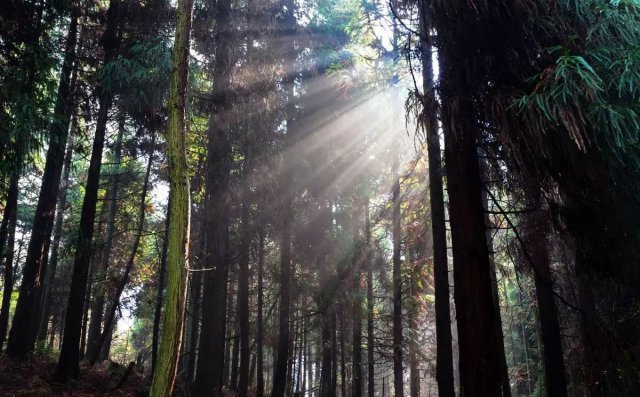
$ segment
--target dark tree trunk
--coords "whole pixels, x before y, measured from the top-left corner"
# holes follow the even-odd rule
[[[436,367],[436,378],[438,385],[438,393],[440,397],[455,397],[453,367],[452,337],[451,328],[449,282],[443,183],[442,179],[443,175],[440,142],[438,131],[436,109],[427,108],[427,104],[436,105],[434,86],[434,80],[432,54],[432,45],[430,32],[430,0],[422,0],[421,7],[422,54],[423,86],[425,106],[425,129],[428,153],[429,187],[431,218],[431,229],[433,240],[433,256],[435,295],[435,315],[437,344]]]
[[[249,219],[249,208],[250,206],[248,185],[244,190],[244,196],[241,211],[241,241],[239,262],[238,311],[240,334],[240,364],[238,388],[237,393],[239,397],[247,397],[249,378],[250,353],[249,338],[249,255],[251,240],[251,233]]]
[[[160,266],[158,272],[158,283],[154,313],[154,317],[152,341],[152,373],[154,372],[157,361],[157,356],[159,344],[160,332],[160,326],[162,311],[162,299],[165,286],[165,279],[167,260],[168,236],[169,232],[171,203],[168,200],[167,205],[167,209],[165,221],[165,226],[164,237],[160,261]]]
[[[47,331],[51,308],[51,294],[56,274],[59,255],[59,249],[62,236],[62,231],[67,194],[69,187],[69,183],[74,143],[72,134],[68,141],[63,169],[61,185],[60,185],[55,222],[53,233],[53,241],[51,247],[51,254],[43,288],[42,299],[42,313],[39,325],[39,333],[37,339],[39,343],[45,343],[47,336]],[[73,114],[74,114],[71,125],[70,134],[74,133],[77,126],[77,116],[74,109]],[[76,79],[77,74],[75,70],[72,79]],[[75,85],[72,81],[72,87]]]
[[[76,378],[79,373],[79,367],[80,353],[79,348],[83,310],[86,296],[88,268],[92,253],[93,230],[95,218],[100,175],[108,114],[112,100],[111,94],[101,87],[99,111],[97,117],[96,128],[89,167],[77,238],[71,285],[64,325],[64,333],[61,351],[55,373],[55,380],[64,384],[71,378]],[[115,58],[118,45],[118,23],[120,0],[111,0],[107,14],[107,26],[102,39],[105,52],[103,66]]]
[[[7,202],[5,206],[2,223],[0,227],[0,261],[4,267],[4,282],[2,300],[2,304],[0,310],[0,351],[6,338],[8,323],[11,297],[13,290],[14,283],[13,270],[13,265],[15,242],[15,233],[17,218],[17,205],[19,189],[19,172],[14,170],[11,175],[7,197]]]
[[[495,325],[497,314],[493,303],[489,255],[485,235],[485,223],[481,191],[482,187],[476,145],[477,130],[473,104],[467,95],[464,78],[455,66],[445,63],[454,56],[443,50],[441,69],[447,72],[442,78],[441,88],[443,101],[442,115],[444,128],[451,229],[453,247],[455,295],[460,355],[460,380],[462,392],[466,396],[501,396],[499,343]]]
[[[107,275],[115,233],[115,225],[120,176],[121,149],[125,125],[123,118],[120,117],[117,136],[114,149],[114,159],[115,173],[110,175],[111,185],[107,190],[106,199],[107,212],[106,237],[104,244],[100,251],[99,260],[95,261],[94,276],[95,282],[92,288],[93,298],[91,302],[91,316],[88,330],[87,349],[86,353],[88,357],[92,358],[97,350],[102,331],[103,320],[105,312]]]
[[[400,212],[401,200],[400,195],[399,162],[397,150],[394,150],[393,168],[392,215],[393,258],[393,361],[394,389],[395,397],[403,397],[404,393],[403,364],[402,304],[402,282],[401,259],[401,240],[402,242]]]
[[[321,339],[322,355],[320,397],[332,397],[332,377],[333,379],[332,370],[332,334],[331,319],[332,315],[328,308],[326,308],[322,313],[322,322]]]
[[[354,273],[353,282],[353,306],[352,371],[352,384],[351,397],[362,397],[362,304],[363,298],[360,291],[361,285],[361,268],[367,247],[363,245],[360,236],[360,228],[362,216],[368,216],[363,213],[363,207],[361,201],[357,200],[354,202],[353,223],[353,244],[355,251],[352,264]]]
[[[210,120],[207,133],[209,138],[207,150],[207,174],[205,204],[205,219],[207,231],[206,258],[206,267],[215,269],[205,272],[202,311],[201,337],[199,341],[199,357],[194,386],[196,394],[217,397],[222,393],[224,371],[227,295],[227,286],[229,269],[227,249],[228,219],[226,197],[227,184],[231,160],[231,148],[228,135],[230,127],[229,113],[230,75],[232,64],[230,59],[232,34],[230,16],[230,2],[221,1],[216,3],[215,9],[216,17],[215,39],[217,44],[214,64],[213,115]]]
[[[534,271],[534,279],[540,324],[542,344],[542,357],[543,361],[546,391],[548,396],[567,397],[567,384],[564,365],[560,328],[554,295],[547,239],[550,228],[549,221],[540,208],[539,200],[532,200],[534,211],[527,213],[526,225],[527,229],[525,234],[527,247]]]
[[[341,396],[346,397],[347,389],[346,361],[346,345],[347,333],[345,321],[345,317],[343,313],[341,313],[340,320],[340,374],[341,382],[340,380],[341,390]]]
[[[331,387],[330,392],[332,396],[336,396],[337,386],[337,369],[338,363],[337,328],[337,313],[334,311],[332,311],[331,316],[331,361],[332,365],[331,376]]]
[[[375,373],[374,352],[375,346],[374,323],[374,314],[373,277],[373,259],[371,255],[370,238],[371,240],[371,231],[369,215],[369,202],[367,198],[365,210],[366,216],[366,224],[365,229],[367,244],[367,329],[367,366],[368,370],[367,383],[367,397],[373,397],[375,394]]]
[[[418,365],[418,358],[417,356],[419,347],[418,346],[417,335],[419,334],[417,317],[419,293],[417,291],[418,284],[416,275],[412,274],[410,282],[410,294],[412,301],[408,310],[408,324],[411,331],[409,342],[409,347],[408,358],[410,377],[410,397],[420,397],[420,375]]]
[[[263,322],[264,288],[264,232],[261,227],[259,234],[258,261],[258,266],[257,275],[258,279],[257,292],[257,323],[256,338],[257,360],[257,372],[256,397],[264,397],[265,382],[264,379],[264,357],[263,344],[264,326]]]
[[[138,226],[136,232],[136,236],[134,240],[130,255],[126,264],[125,271],[119,284],[109,310],[107,314],[104,326],[104,330],[100,336],[91,354],[89,354],[90,365],[95,364],[101,354],[108,357],[110,342],[108,348],[106,344],[107,339],[111,336],[115,327],[115,318],[117,309],[119,306],[121,296],[129,280],[130,273],[133,268],[144,228],[146,212],[146,202],[150,176],[153,162],[155,146],[155,133],[152,137],[151,147],[139,204],[139,215]]]
[[[25,262],[22,273],[22,281],[8,342],[7,354],[12,357],[25,357],[29,352],[33,351],[41,306],[40,297],[40,292],[46,272],[45,265],[48,254],[47,250],[50,239],[63,164],[66,144],[73,105],[71,77],[76,51],[79,9],[73,6],[71,19],[65,45],[65,52],[51,125],[49,133],[50,139],[46,157],[44,173],[41,186]]]

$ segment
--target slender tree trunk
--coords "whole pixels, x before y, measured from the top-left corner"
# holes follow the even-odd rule
[[[45,282],[43,287],[42,310],[42,314],[39,326],[38,343],[44,343],[47,338],[47,331],[51,308],[51,293],[55,279],[59,255],[59,249],[62,236],[62,231],[67,194],[69,189],[69,183],[74,143],[72,135],[71,135],[68,142],[66,151],[61,184],[59,192],[55,222],[53,233],[53,241],[51,247],[51,255],[48,266],[48,270],[45,276]],[[75,115],[75,106],[74,109],[70,132],[72,134],[76,130],[77,124],[77,115]],[[77,74],[75,71],[72,79],[76,79]],[[72,86],[76,85],[72,83]]]
[[[344,317],[345,317],[343,313],[341,313],[340,320],[340,375],[341,379],[340,383],[341,387],[341,397],[346,397],[347,389],[346,361],[346,341],[347,335],[346,326]]]
[[[19,190],[19,172],[15,170],[11,174],[7,198],[7,203],[4,210],[2,224],[0,228],[0,262],[2,262],[4,267],[4,282],[2,300],[2,304],[0,310],[0,350],[6,338],[8,323],[11,297],[14,285],[13,269],[13,265],[15,242],[15,233],[17,218],[17,202]]]
[[[39,295],[46,272],[45,265],[57,198],[73,104],[71,81],[71,77],[76,51],[78,19],[79,11],[78,7],[73,7],[69,28],[65,44],[65,52],[49,135],[50,139],[45,162],[45,168],[36,209],[26,258],[22,273],[22,281],[8,342],[7,354],[12,357],[25,357],[29,352],[33,351],[41,306]]]
[[[240,368],[238,388],[237,393],[239,397],[247,397],[247,393],[249,381],[250,350],[249,341],[249,255],[251,240],[251,233],[249,219],[249,207],[250,207],[248,186],[244,187],[244,196],[241,211],[241,241],[239,264],[238,312],[240,332],[240,344],[241,348],[240,357]],[[245,185],[249,182],[245,180]]]
[[[169,161],[170,189],[170,221],[168,237],[167,266],[167,301],[164,315],[162,336],[150,392],[150,397],[171,396],[174,388],[183,328],[182,324],[186,299],[186,269],[188,268],[189,246],[190,200],[189,178],[186,160],[186,126],[185,119],[191,25],[193,4],[192,0],[178,0],[175,41],[172,57],[172,70],[168,106],[169,111],[167,137],[167,150]]]
[[[332,311],[331,316],[331,362],[332,366],[331,375],[331,387],[330,392],[332,396],[336,396],[337,386],[337,373],[338,359],[337,324],[337,315],[336,311]]]
[[[264,379],[264,354],[263,339],[264,331],[263,316],[264,294],[264,232],[261,226],[259,233],[258,262],[258,283],[257,287],[258,291],[257,304],[257,329],[256,338],[257,360],[257,370],[256,397],[264,397],[265,382]]]
[[[392,214],[393,257],[393,359],[394,389],[395,397],[403,397],[404,393],[403,362],[402,306],[402,282],[401,259],[401,242],[402,240],[400,220],[400,210],[401,202],[400,195],[399,162],[397,150],[394,150],[393,159],[393,180],[392,203],[393,207]]]
[[[125,122],[122,116],[119,121],[118,131],[114,151],[114,159],[115,173],[110,175],[111,185],[107,191],[106,199],[107,211],[107,228],[105,244],[100,251],[99,260],[95,261],[96,266],[94,272],[95,286],[92,287],[93,294],[93,298],[91,302],[91,316],[89,324],[87,346],[87,355],[91,360],[95,352],[99,350],[98,346],[102,331],[102,326],[105,312],[107,275],[115,233],[115,225],[120,176],[121,149],[125,126]]]
[[[419,334],[417,317],[418,305],[417,299],[419,299],[417,288],[417,276],[412,273],[410,283],[410,295],[412,299],[411,306],[408,311],[408,318],[409,328],[412,332],[409,341],[409,348],[408,357],[410,377],[410,397],[420,397],[420,375],[418,365],[418,346],[417,335]]]
[[[367,383],[367,397],[374,397],[375,393],[375,370],[374,355],[375,345],[374,322],[374,308],[373,283],[373,259],[371,255],[371,229],[369,215],[369,201],[367,197],[365,209],[366,221],[365,229],[367,245],[366,250],[367,248],[367,366],[368,370]]]
[[[171,202],[167,201],[167,210],[165,218],[165,228],[160,262],[160,266],[158,272],[158,287],[155,304],[152,343],[152,374],[154,373],[157,361],[157,357],[160,337],[160,326],[162,311],[162,299],[165,286],[165,281],[167,262],[167,254],[170,225],[170,216]]]
[[[352,354],[352,384],[351,397],[362,397],[362,305],[363,297],[360,291],[362,278],[361,271],[361,267],[366,254],[367,247],[363,245],[360,236],[360,231],[361,219],[364,214],[362,203],[359,199],[354,202],[353,223],[353,244],[355,251],[352,264],[354,273],[353,282],[353,323]]]
[[[90,262],[87,280],[87,289],[85,301],[83,305],[83,313],[81,330],[80,347],[80,357],[84,359],[86,352],[86,348],[87,336],[89,317],[89,312],[91,300],[92,290],[93,283],[91,281],[93,278],[96,258],[94,254]]]
[[[139,204],[139,217],[137,230],[132,249],[125,268],[125,272],[117,289],[106,318],[103,332],[100,336],[91,354],[89,354],[91,366],[98,360],[107,339],[112,334],[115,327],[115,319],[116,311],[119,305],[121,296],[129,280],[130,273],[133,268],[144,228],[146,212],[146,202],[150,176],[152,167],[155,147],[155,133],[152,137],[151,147],[149,157]],[[106,355],[103,351],[103,356],[108,356],[109,349],[106,347]]]
[[[454,385],[453,362],[448,265],[444,199],[443,193],[441,148],[438,130],[436,109],[429,109],[425,108],[425,125],[428,155],[430,208],[431,212],[431,230],[433,238],[433,252],[435,295],[435,309],[437,346],[436,363],[436,378],[438,385],[438,392],[440,397],[455,397]],[[425,99],[425,104],[429,103],[435,106],[434,80],[430,28],[431,24],[429,16],[431,0],[422,0],[421,7],[422,52],[423,88]]]
[[[544,369],[545,385],[548,396],[567,397],[567,384],[564,365],[563,352],[561,340],[560,328],[554,294],[547,240],[550,228],[549,221],[539,207],[539,198],[532,201],[535,211],[527,213],[526,225],[527,229],[525,234],[527,246],[534,270],[535,291],[538,304],[542,344],[542,356]]]

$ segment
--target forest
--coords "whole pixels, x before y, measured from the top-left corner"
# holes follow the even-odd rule
[[[0,11],[0,396],[472,397],[640,396],[640,0],[3,0]]]

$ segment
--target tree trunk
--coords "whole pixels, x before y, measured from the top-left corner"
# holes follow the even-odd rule
[[[178,0],[175,41],[172,57],[172,69],[168,105],[169,111],[167,137],[167,152],[169,160],[170,192],[170,221],[168,237],[167,266],[167,301],[164,315],[162,336],[150,392],[150,397],[171,396],[174,388],[183,328],[182,324],[186,299],[186,270],[188,266],[189,248],[190,197],[188,169],[186,162],[186,131],[185,119],[189,53],[193,2],[189,0]]]
[[[53,241],[50,249],[51,253],[48,266],[48,270],[45,276],[45,282],[43,287],[42,310],[42,314],[39,326],[39,332],[37,340],[40,343],[45,343],[47,336],[47,331],[51,308],[51,293],[55,279],[59,255],[59,249],[62,236],[62,231],[67,194],[69,189],[69,183],[74,143],[73,139],[73,135],[71,135],[68,142],[65,157],[63,169],[61,185],[60,184],[55,223],[53,233]],[[77,116],[74,109],[73,114],[74,114],[71,125],[70,134],[73,134],[77,126]],[[76,79],[77,73],[74,72],[72,79]],[[72,86],[76,85],[72,83]]]
[[[238,388],[237,393],[239,397],[247,397],[249,378],[250,353],[249,338],[249,255],[251,240],[251,233],[249,219],[249,207],[250,207],[248,186],[245,185],[243,201],[241,209],[241,243],[239,255],[239,270],[238,311],[240,334],[240,344],[241,348],[240,357],[240,364]],[[248,184],[245,177],[244,185]]]
[[[367,383],[367,397],[374,397],[375,393],[375,372],[374,353],[375,345],[374,322],[374,307],[373,284],[373,259],[371,255],[371,248],[370,244],[371,236],[371,228],[369,216],[369,200],[367,199],[365,208],[366,220],[365,230],[367,243],[366,250],[367,248],[367,366],[368,370]]]
[[[346,397],[347,393],[347,386],[346,363],[346,333],[347,333],[345,321],[345,317],[343,313],[341,313],[340,318],[340,374],[341,382],[340,380],[341,390],[341,397]]]
[[[165,227],[163,243],[160,261],[160,266],[158,272],[158,283],[154,313],[154,317],[152,341],[152,374],[154,373],[157,361],[157,357],[160,337],[160,324],[162,312],[162,299],[165,286],[165,281],[167,262],[167,254],[170,223],[170,216],[171,202],[167,201],[167,210],[165,220]]]
[[[105,312],[105,308],[107,276],[115,232],[115,221],[116,217],[120,175],[121,150],[125,124],[123,116],[120,117],[114,152],[114,160],[115,173],[110,175],[111,185],[107,191],[106,197],[107,213],[107,228],[105,244],[100,251],[100,259],[96,262],[96,266],[94,272],[95,286],[92,287],[93,295],[93,299],[91,302],[91,316],[88,331],[87,350],[86,354],[91,360],[99,349],[99,341],[101,337],[102,327]],[[107,331],[105,324],[105,332]]]
[[[535,291],[538,304],[538,310],[540,322],[542,345],[542,354],[546,391],[548,396],[567,397],[567,384],[565,372],[560,330],[554,294],[547,240],[550,227],[549,222],[540,208],[540,200],[536,199],[531,203],[535,211],[527,213],[526,226],[526,248],[529,252],[534,272]]]
[[[461,391],[466,397],[481,396],[497,396],[501,394],[501,388],[498,339],[495,325],[497,313],[493,304],[489,255],[485,237],[485,223],[481,192],[482,187],[475,141],[477,132],[473,105],[465,91],[464,77],[458,75],[456,68],[443,61],[440,68],[448,73],[442,77],[443,117],[447,171],[447,181],[450,205],[450,220],[453,246],[455,295],[460,355],[459,363]],[[448,55],[443,48],[443,59],[448,60]]]
[[[400,209],[401,203],[400,194],[399,163],[397,150],[394,149],[393,158],[393,180],[392,203],[393,207],[392,214],[393,259],[393,359],[394,391],[394,397],[403,397],[404,393],[403,364],[402,304],[402,282],[401,259],[401,242],[402,240],[400,220]]]
[[[434,88],[434,80],[430,28],[431,24],[429,16],[431,0],[421,0],[421,14],[423,89],[425,97],[425,129],[428,153],[429,187],[431,218],[431,229],[433,241],[433,256],[435,296],[436,348],[436,378],[438,386],[438,393],[440,397],[455,397],[454,385],[453,363],[448,264],[444,199],[442,178],[443,174],[440,143],[440,138],[438,132],[436,109],[427,109],[426,104],[436,104]]]
[[[79,11],[78,7],[73,7],[69,28],[65,44],[65,52],[51,125],[49,133],[50,139],[46,157],[44,173],[34,217],[31,235],[27,251],[27,255],[22,273],[22,281],[8,342],[7,354],[12,357],[24,358],[29,352],[33,351],[41,306],[40,297],[40,290],[46,273],[45,264],[48,253],[47,250],[53,223],[58,192],[73,105],[71,77],[76,51],[78,19]]]
[[[105,342],[112,333],[115,328],[115,319],[116,311],[119,305],[121,296],[129,280],[130,273],[133,268],[144,228],[146,212],[146,202],[150,176],[153,162],[155,146],[155,134],[153,134],[150,149],[150,153],[142,189],[139,206],[139,217],[137,230],[132,249],[125,268],[125,272],[117,289],[114,298],[107,314],[104,326],[104,330],[100,336],[91,354],[88,354],[90,358],[90,365],[95,364],[101,354],[108,357],[109,348],[106,348],[106,353],[102,350],[105,346]]]
[[[365,216],[361,200],[354,200],[353,221],[353,245],[355,250],[352,264],[354,273],[353,282],[353,324],[352,353],[352,384],[351,397],[362,397],[362,304],[363,298],[360,291],[361,285],[361,267],[366,254],[367,246],[362,244],[360,236],[360,226],[362,216]]]
[[[264,334],[263,313],[264,297],[264,232],[261,226],[259,233],[258,262],[258,283],[257,287],[258,291],[257,304],[256,346],[257,352],[257,372],[256,397],[264,397],[264,391],[265,387],[264,374],[263,336]]]
[[[7,198],[7,202],[4,211],[2,223],[0,230],[0,262],[3,262],[4,270],[4,281],[2,303],[0,310],[0,348],[1,350],[6,338],[10,307],[11,296],[13,292],[14,281],[13,272],[13,265],[15,242],[15,233],[17,217],[17,202],[19,190],[19,180],[20,176],[19,171],[15,170],[11,174]]]
[[[231,37],[230,2],[220,1],[215,5],[216,21],[215,40],[217,44],[213,74],[215,77],[213,91],[213,115],[208,122],[207,173],[205,204],[205,219],[207,231],[206,266],[213,269],[205,272],[204,277],[201,336],[199,343],[199,357],[194,386],[196,394],[217,397],[221,395],[224,381],[224,369],[227,299],[227,286],[229,269],[228,260],[227,228],[228,218],[226,198],[231,158],[229,107],[231,61],[230,56]]]
[[[415,274],[412,274],[410,281],[410,295],[412,300],[408,312],[408,324],[411,331],[410,335],[409,344],[408,360],[410,376],[410,397],[420,397],[420,375],[418,365],[418,344],[417,337],[419,333],[417,317],[419,293],[417,291],[418,282]]]

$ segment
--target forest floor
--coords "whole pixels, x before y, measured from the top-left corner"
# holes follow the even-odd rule
[[[97,396],[146,396],[148,392],[148,379],[142,374],[133,369],[121,386],[117,387],[126,372],[126,368],[120,365],[107,362],[90,367],[81,365],[81,373],[78,381],[73,381],[66,385],[57,384],[51,381],[56,362],[54,358],[44,355],[36,355],[30,359],[22,361],[11,360],[5,356],[0,357],[0,396],[6,397],[21,396],[60,396],[64,397]]]

